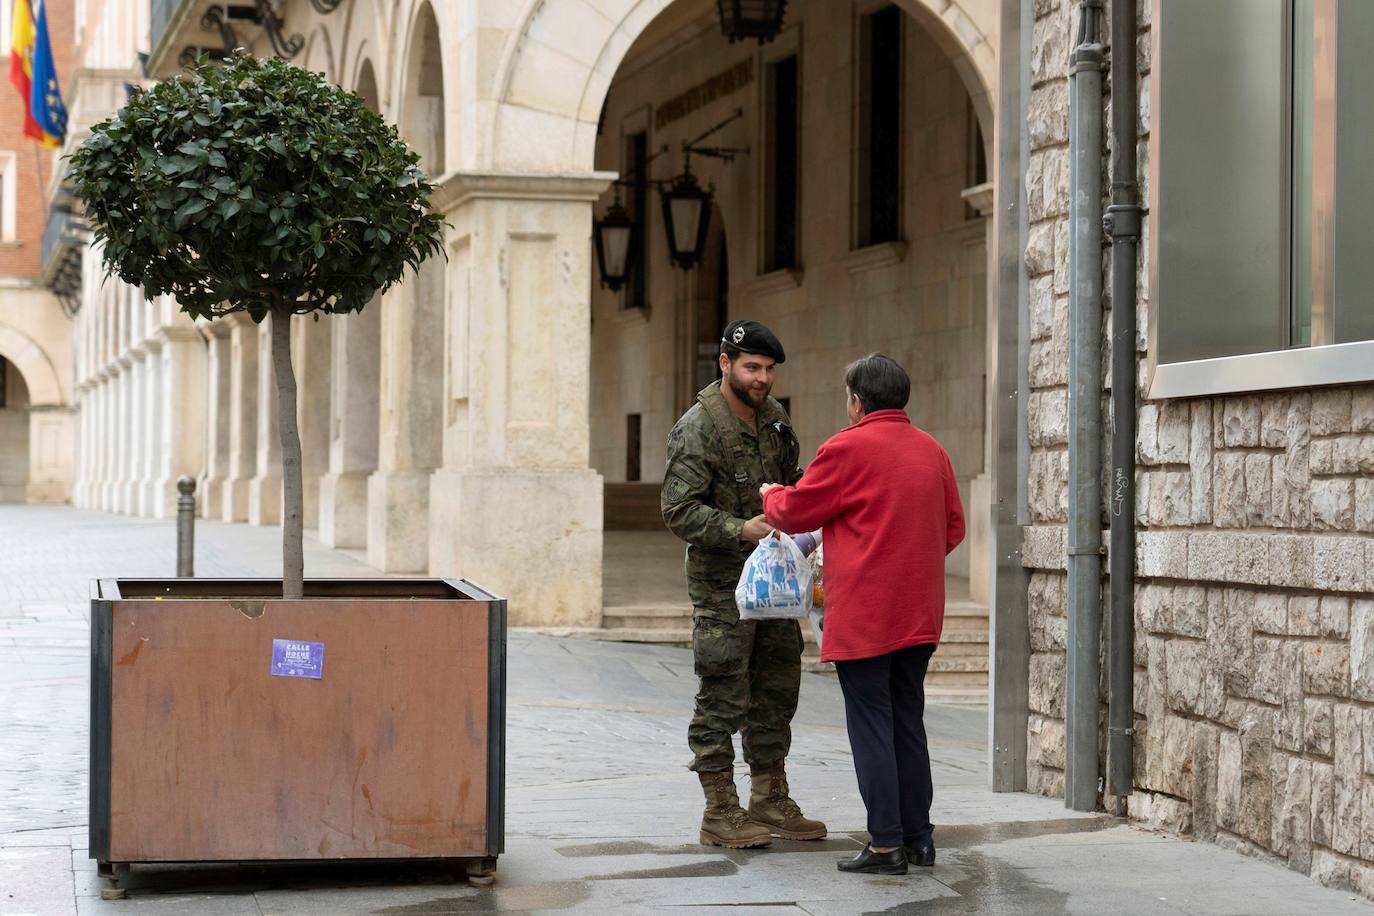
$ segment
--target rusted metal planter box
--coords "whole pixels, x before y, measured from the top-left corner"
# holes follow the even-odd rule
[[[119,579],[94,582],[92,622],[90,852],[106,874],[129,863],[428,859],[457,859],[473,875],[490,875],[503,848],[506,602],[465,581],[431,579],[307,580],[304,600],[282,601],[279,580],[139,580]]]

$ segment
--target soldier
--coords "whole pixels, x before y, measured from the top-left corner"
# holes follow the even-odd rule
[[[766,326],[747,319],[726,326],[719,359],[722,378],[705,388],[670,433],[661,508],[666,525],[688,544],[686,566],[689,594],[694,606],[693,650],[700,687],[687,739],[694,756],[690,768],[698,773],[707,802],[699,836],[701,844],[743,848],[769,845],[773,835],[800,840],[824,838],[825,824],[805,817],[790,796],[784,767],[791,740],[790,722],[797,708],[803,638],[796,620],[740,620],[733,593],[752,548],[772,530],[763,516],[759,488],[766,481],[791,485],[801,478],[798,443],[783,407],[769,396],[776,366],[785,360],[784,348]],[[751,797],[748,812],[741,809],[733,778],[733,733],[741,732],[745,760],[751,769]]]

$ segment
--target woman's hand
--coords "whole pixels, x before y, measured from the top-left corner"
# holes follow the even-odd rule
[[[767,494],[772,490],[782,488],[782,484],[769,483],[761,486],[759,491],[761,499],[766,498]]]

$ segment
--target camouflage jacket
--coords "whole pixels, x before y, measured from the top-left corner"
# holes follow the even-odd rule
[[[757,433],[731,413],[717,381],[698,393],[697,402],[679,420],[669,434],[667,463],[661,497],[661,510],[666,525],[688,544],[686,562],[689,595],[695,607],[713,610],[731,620],[737,619],[734,591],[745,562],[755,545],[739,538],[745,521],[763,512],[758,490],[763,483],[795,484],[800,478],[799,445],[785,409],[771,397],[757,415]]]

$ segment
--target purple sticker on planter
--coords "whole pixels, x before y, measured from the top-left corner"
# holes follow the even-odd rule
[[[317,679],[322,678],[324,644],[320,642],[313,642],[283,639],[274,639],[271,669],[272,676],[293,677]]]

